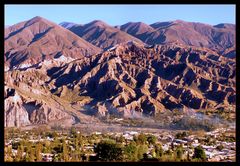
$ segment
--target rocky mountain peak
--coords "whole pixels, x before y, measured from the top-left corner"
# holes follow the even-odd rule
[[[50,26],[52,26],[56,23],[50,22],[52,21],[46,20],[46,19],[39,16],[35,16],[37,17],[34,17],[26,22],[25,26],[30,26],[35,23],[44,23]]]
[[[86,25],[90,26],[95,26],[102,27],[106,27],[110,26],[106,23],[100,20],[95,20],[91,22],[87,24],[85,25],[88,26]]]

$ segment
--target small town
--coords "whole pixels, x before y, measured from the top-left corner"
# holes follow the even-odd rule
[[[183,131],[171,133],[172,132],[152,133],[143,133],[136,131],[114,132],[103,133],[101,132],[94,132],[87,135],[82,133],[77,129],[72,127],[70,130],[54,131],[49,131],[42,129],[38,129],[26,131],[22,131],[13,128],[5,130],[5,161],[8,162],[12,161],[41,162],[47,162],[94,161],[158,161],[163,162],[167,161],[186,162],[191,161],[230,162],[236,161],[236,148],[235,127],[225,128],[219,128],[213,131],[208,132],[202,131]]]

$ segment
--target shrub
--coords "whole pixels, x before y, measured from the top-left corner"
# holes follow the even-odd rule
[[[193,159],[196,159],[202,161],[206,161],[206,155],[204,149],[200,146],[198,146],[194,148],[194,152]]]
[[[176,136],[177,139],[181,139],[187,136],[187,134],[184,130],[184,132],[180,133],[182,132],[177,133]]]
[[[153,135],[151,135],[147,137],[147,140],[149,144],[155,145],[155,144],[157,140],[157,138]]]
[[[215,148],[220,151],[225,147],[223,145],[219,145]]]

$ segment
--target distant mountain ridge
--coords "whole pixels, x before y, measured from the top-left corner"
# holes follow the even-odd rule
[[[128,30],[128,33],[132,35],[142,39],[144,43],[151,44],[164,44],[168,43],[177,42],[182,44],[195,46],[206,47],[211,49],[215,51],[222,51],[228,48],[235,47],[235,26],[230,24],[228,26],[224,24],[226,28],[219,28],[221,24],[213,26],[206,24],[190,22],[186,22],[181,20],[169,22],[159,22],[149,25],[156,30],[151,30],[144,33],[141,33],[136,36],[136,30],[133,32]],[[124,27],[122,30],[125,31]],[[133,25],[128,25],[131,26]]]
[[[139,43],[143,43],[142,41],[120,30],[109,25],[104,22],[99,20],[95,20],[87,24],[81,25],[76,25],[69,28],[68,29],[77,35],[96,46],[97,46],[105,50],[106,50],[112,47],[117,44],[124,42],[130,41],[135,41]]]
[[[234,24],[222,23],[213,26],[208,24],[201,23],[195,22],[187,22],[182,20],[178,20],[165,22],[158,22],[148,25],[142,22],[129,22],[125,24],[112,27],[103,22],[99,20],[96,20],[90,23],[86,24],[84,28],[82,25],[76,26],[72,26],[68,29],[78,35],[82,37],[91,43],[98,46],[98,47],[105,48],[109,47],[115,44],[107,44],[107,47],[102,45],[106,45],[105,42],[99,43],[98,40],[102,41],[101,37],[107,33],[106,29],[111,30],[109,29],[115,28],[127,33],[136,38],[149,45],[157,44],[179,43],[181,44],[209,48],[220,53],[224,53],[226,49],[235,49],[236,45],[235,42],[236,34],[235,36],[236,27]],[[231,52],[231,57],[235,57],[234,52]],[[114,40],[118,40],[119,36],[115,36]],[[91,29],[91,31],[88,26],[96,30]],[[229,57],[227,52],[225,56]],[[106,35],[107,37],[112,35]],[[120,40],[121,42],[126,40]],[[125,38],[128,40],[128,37]],[[105,29],[105,31],[101,30]]]

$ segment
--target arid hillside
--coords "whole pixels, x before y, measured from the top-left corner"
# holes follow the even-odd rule
[[[30,20],[16,24],[5,29],[4,56],[5,61],[5,65],[9,68],[20,67],[30,66],[35,65],[44,60],[50,60],[58,57],[63,54],[67,57],[72,58],[79,58],[87,56],[101,52],[101,49],[84,40],[70,31],[56,24],[41,17],[35,17]]]
[[[133,36],[160,28],[164,24],[154,24],[150,26],[140,23],[128,28],[128,24],[122,27],[127,33],[121,31],[117,28],[106,28],[106,24],[99,21],[84,25],[83,38],[76,35],[69,30],[38,16],[30,20],[5,28],[4,81],[4,109],[6,127],[31,125],[60,123],[69,126],[76,124],[86,124],[90,122],[100,122],[101,118],[111,115],[125,117],[140,116],[144,115],[154,117],[163,112],[180,110],[186,112],[190,109],[208,111],[235,111],[236,106],[236,60],[234,54],[235,49],[224,49],[225,54],[203,46],[193,46],[194,44],[179,42],[169,42],[162,44],[156,43],[149,45],[133,37],[119,41],[118,34],[123,34],[128,37],[128,33],[135,31]],[[104,42],[99,45],[102,38],[98,41],[98,37],[93,40],[90,36],[99,27],[103,27]],[[214,28],[235,28],[230,25],[220,24]],[[75,24],[68,24],[63,25],[77,28]],[[112,38],[108,36],[110,32],[116,34]]]

